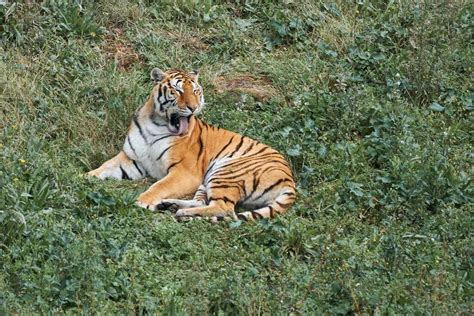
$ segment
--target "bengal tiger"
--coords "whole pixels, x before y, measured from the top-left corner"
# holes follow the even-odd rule
[[[296,196],[295,184],[290,166],[281,154],[268,146],[249,138],[208,124],[195,117],[202,111],[204,103],[203,90],[198,81],[198,71],[188,72],[176,69],[165,71],[156,68],[151,71],[151,77],[155,85],[147,101],[134,114],[121,152],[87,174],[101,179],[110,178],[136,180],[150,176],[159,180],[138,197],[137,204],[142,207],[154,210],[159,209],[168,209],[174,211],[177,218],[205,217],[212,219],[230,218],[244,220],[253,220],[263,218],[271,218],[288,210],[295,200]],[[194,198],[190,200],[179,199],[193,194]],[[243,208],[242,212],[236,213],[236,207]]]

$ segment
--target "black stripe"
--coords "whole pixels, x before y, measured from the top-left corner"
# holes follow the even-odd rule
[[[270,211],[270,218],[274,218],[274,210],[272,206],[268,206],[268,207]]]
[[[163,85],[163,93],[165,101],[164,103],[160,104],[160,109],[163,109],[164,104],[165,105],[169,103],[170,102],[170,98],[169,100],[168,97],[166,93],[168,89],[169,88],[165,85]],[[169,85],[169,80],[168,83]],[[165,110],[161,110],[163,111]]]
[[[168,174],[171,168],[172,168],[178,164],[181,163],[184,158],[182,159],[181,160],[170,165],[167,169],[166,173]]]
[[[253,186],[252,190],[253,190],[251,194],[256,190],[260,180],[260,177],[257,177],[257,173],[258,173],[257,171],[252,174],[254,175],[253,182]]]
[[[290,178],[293,178],[293,173],[292,175],[291,170],[288,174],[288,168],[284,169],[280,168],[275,168],[275,169],[280,171],[282,172]]]
[[[134,160],[132,160],[133,163],[136,169],[139,171],[140,175],[144,176],[143,175],[143,173],[138,166],[137,162]]]
[[[279,171],[283,173],[290,178],[292,178],[292,174],[288,173],[286,168],[284,169],[274,165],[271,166],[264,170],[265,172],[269,172],[275,170]]]
[[[128,134],[127,139],[128,143],[133,152],[136,154],[136,152],[131,142],[130,136]]]
[[[267,188],[256,198],[257,200],[263,196],[265,194],[271,190],[276,186],[283,182],[288,181],[290,180],[288,179],[279,179],[278,181]]]
[[[166,88],[165,91],[159,90],[158,101],[160,104],[160,110],[161,112],[165,112],[164,106],[168,104],[173,102],[175,100],[173,99],[168,99],[166,95],[163,94],[165,93],[167,89],[165,85],[163,88]],[[160,100],[163,95],[165,96],[164,97],[164,102],[161,102]]]
[[[240,190],[241,187],[239,185],[235,185],[221,184],[222,185],[210,186],[207,188],[211,189],[228,188],[236,188]]]
[[[217,179],[209,183],[210,184],[238,184],[241,182],[243,182],[243,180],[235,181],[228,181]]]
[[[207,200],[211,201],[215,201],[222,200],[227,203],[233,203],[231,204],[235,205],[235,202],[224,196],[224,197],[217,198],[211,197]]]
[[[122,173],[121,179],[122,177],[122,179],[131,180],[127,173],[126,172],[123,168],[124,167],[120,166],[120,169]]]
[[[252,154],[252,156],[255,156],[259,154],[264,152],[265,150],[269,149],[269,147],[265,145],[265,147],[264,147],[256,153]]]
[[[163,112],[161,101],[162,100],[160,100],[163,94],[162,92],[162,88],[161,86],[159,90],[158,88],[158,93],[157,100],[160,104],[160,111]]]
[[[193,198],[194,199],[200,201],[202,201],[206,199],[207,197],[207,193],[203,190],[198,190],[195,194]]]
[[[252,192],[244,198],[241,202],[244,203],[251,198],[251,197],[255,192],[257,188],[260,181],[260,177],[257,177],[257,172],[256,170],[253,174],[253,183]]]
[[[142,129],[139,123],[138,124],[138,120],[137,115],[134,115],[133,117],[133,121],[138,128],[139,130],[140,135],[142,136],[146,143],[148,143],[148,141],[144,134]]]
[[[241,188],[242,187],[244,191],[244,196],[247,196],[247,188],[246,190],[245,180],[242,180]]]
[[[201,155],[203,152],[204,147],[202,139],[202,129],[201,127],[199,138],[199,151],[197,160],[199,161],[199,159]]]
[[[162,152],[157,158],[156,160],[160,160],[162,157],[173,145],[170,146],[164,150]]]
[[[237,217],[239,220],[246,221],[248,220],[246,216],[242,214],[237,214]]]
[[[255,144],[255,142],[252,142],[250,145],[242,154],[243,155],[247,154],[253,147]]]
[[[165,103],[164,101],[163,106],[170,104],[174,104],[176,100],[174,99],[165,99]]]
[[[279,206],[285,209],[292,205],[294,203],[281,203],[277,201],[275,201]]]
[[[234,136],[232,136],[232,137],[226,145],[220,150],[218,154],[214,156],[212,160],[215,160],[213,159],[218,158],[221,153],[230,145],[234,138]]]
[[[254,178],[253,179],[253,183],[252,192],[244,198],[243,202],[244,202],[250,198],[255,192],[258,186],[260,181],[260,177],[257,177],[257,171],[253,173]]]
[[[236,181],[221,181],[219,180],[211,182],[208,184],[208,188],[210,189],[219,188],[237,188],[244,191],[244,196],[247,196],[247,193],[244,179]],[[218,184],[214,186],[210,186],[211,185]]]
[[[238,153],[238,151],[242,145],[244,140],[244,136],[241,136],[241,140],[234,151],[232,153],[229,157],[233,157],[233,156],[237,151]]]
[[[261,214],[255,211],[252,211],[251,214],[254,220],[255,219],[262,219],[263,217]]]
[[[175,136],[171,134],[169,135],[167,135],[154,140],[151,144],[152,145],[159,141],[163,139],[168,138],[172,136]]]

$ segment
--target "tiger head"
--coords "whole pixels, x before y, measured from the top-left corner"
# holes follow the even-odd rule
[[[169,70],[165,72],[155,67],[151,72],[151,78],[154,82],[155,86],[152,92],[151,96],[154,106],[154,114],[159,116],[166,121],[168,129],[172,134],[179,135],[185,135],[188,131],[189,123],[192,116],[198,114],[201,110],[204,104],[204,100],[202,88],[198,83],[198,71],[188,72],[180,70]]]

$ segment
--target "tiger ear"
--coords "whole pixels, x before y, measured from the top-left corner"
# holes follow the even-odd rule
[[[163,80],[165,76],[164,72],[160,69],[159,68],[155,68],[151,71],[150,76],[151,79],[155,84],[158,83],[158,82]]]
[[[189,73],[189,74],[193,80],[197,81],[199,76],[199,70],[193,70],[193,71]]]

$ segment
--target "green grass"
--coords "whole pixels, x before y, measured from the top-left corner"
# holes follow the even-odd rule
[[[0,5],[0,314],[60,313],[277,314],[472,314],[473,287],[472,105],[473,99],[473,4],[468,1],[286,1],[279,4],[264,0],[216,1],[84,1],[48,1]],[[291,162],[298,184],[298,201],[288,213],[274,220],[251,223],[232,222],[215,225],[204,222],[177,223],[168,215],[151,213],[133,205],[135,198],[153,182],[100,181],[83,178],[83,174],[114,155],[121,147],[133,111],[144,102],[152,86],[147,73],[154,67],[200,68],[207,106],[202,116],[207,122],[253,137],[281,151]],[[266,97],[241,89],[226,89],[226,82],[245,76]]]

